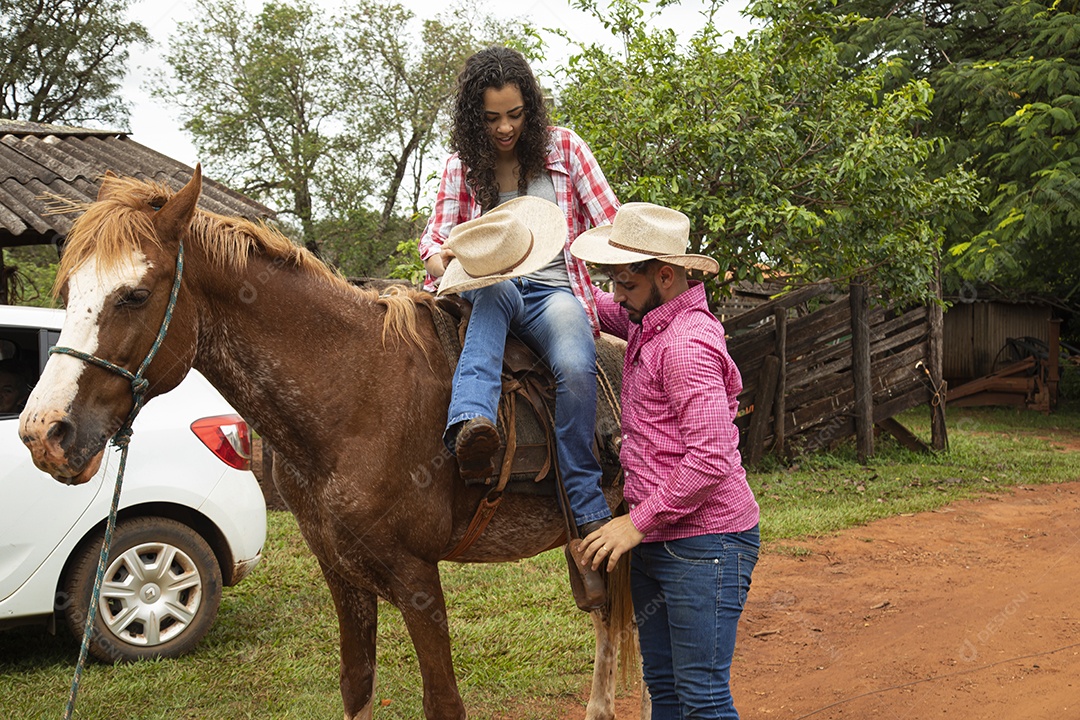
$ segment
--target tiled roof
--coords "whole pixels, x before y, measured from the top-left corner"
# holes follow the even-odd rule
[[[68,233],[75,214],[48,214],[48,193],[78,202],[88,202],[96,198],[100,179],[108,169],[118,175],[152,179],[178,189],[190,180],[194,169],[129,139],[127,133],[5,120],[0,120],[0,247],[53,242]],[[204,176],[200,207],[211,212],[254,219],[274,217],[272,210]]]

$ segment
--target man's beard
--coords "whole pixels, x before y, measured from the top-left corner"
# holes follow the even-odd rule
[[[626,303],[621,303],[622,307],[627,310],[630,321],[636,324],[641,324],[645,315],[652,310],[663,304],[663,299],[655,283],[651,283],[651,291],[643,306],[639,311],[629,307]]]

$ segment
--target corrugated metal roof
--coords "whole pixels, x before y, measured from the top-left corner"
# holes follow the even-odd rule
[[[156,180],[178,189],[190,180],[194,169],[132,140],[124,132],[78,128],[0,119],[0,247],[54,242],[70,230],[75,214],[49,214],[49,193],[78,202],[91,202],[96,196],[100,179],[108,169],[119,175]],[[271,218],[275,213],[265,206],[204,176],[200,207],[211,212],[250,219]]]

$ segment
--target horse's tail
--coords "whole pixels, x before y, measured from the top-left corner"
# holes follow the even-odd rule
[[[626,686],[639,678],[639,652],[637,635],[630,589],[630,558],[628,552],[616,566],[614,570],[606,574],[608,602],[609,627],[619,640],[618,661],[621,679]]]

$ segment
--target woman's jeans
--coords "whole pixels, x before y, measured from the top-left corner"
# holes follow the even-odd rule
[[[596,410],[596,349],[591,327],[581,303],[569,288],[539,284],[524,278],[517,278],[460,294],[473,304],[464,346],[455,372],[445,438],[449,444],[451,427],[480,415],[495,422],[501,389],[501,370],[506,338],[511,333],[526,342],[550,368],[556,380],[555,437],[558,461],[575,520],[578,525],[608,517],[611,513],[600,489],[601,469],[592,449]]]
[[[728,687],[737,626],[746,599],[761,543],[758,526],[744,532],[704,535],[663,542],[644,543],[631,550],[631,587],[635,616],[639,631],[644,680],[652,697],[652,720],[739,719]]]

